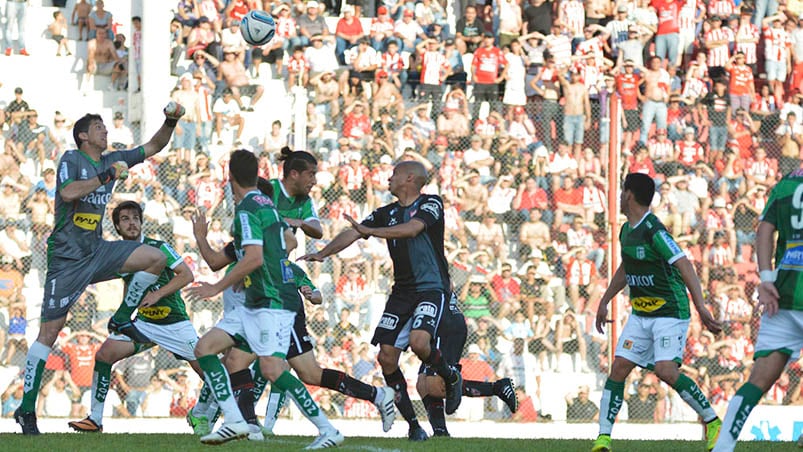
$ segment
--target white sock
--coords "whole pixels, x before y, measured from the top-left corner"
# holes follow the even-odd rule
[[[133,276],[128,286],[128,289],[125,295],[124,300],[125,306],[134,307],[138,305],[143,297],[147,289],[152,285],[157,282],[159,276],[145,271],[137,271]]]

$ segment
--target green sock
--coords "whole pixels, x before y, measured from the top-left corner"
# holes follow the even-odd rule
[[[278,418],[279,413],[284,405],[286,398],[286,392],[279,390],[275,385],[271,385],[271,389],[268,396],[268,401],[265,418],[264,425],[266,429],[272,431],[275,424]]]
[[[681,373],[678,378],[673,388],[678,392],[681,397],[696,413],[702,417],[703,421],[707,423],[716,418],[716,414],[712,408],[704,393],[699,388],[694,381],[687,377],[685,374]]]
[[[122,303],[112,317],[115,322],[119,323],[123,323],[130,320],[133,313],[137,308],[144,297],[149,287],[157,282],[159,275],[155,275],[151,273],[143,271],[137,271],[133,276],[131,280],[128,284],[128,288]]]
[[[335,430],[325,415],[319,408],[317,404],[312,398],[305,386],[295,377],[287,371],[284,371],[276,381],[272,383],[272,388],[275,387],[279,391],[286,392],[293,400],[297,406],[314,425],[318,428],[321,433],[329,431]]]
[[[608,378],[605,384],[600,403],[599,424],[599,435],[610,435],[616,418],[623,404],[624,382],[617,382]]]
[[[23,394],[23,398],[19,409],[23,412],[35,412],[38,393],[41,385],[42,376],[46,362],[50,352],[51,348],[44,345],[36,340],[29,349],[26,359],[26,364],[24,376]]]
[[[269,381],[262,375],[258,359],[250,366],[252,373],[252,379],[254,383],[254,387],[252,391],[254,398],[255,403],[257,403],[261,397]]]
[[[196,417],[202,417],[207,416],[209,409],[209,401],[212,394],[209,384],[204,383],[201,390],[197,401],[195,405],[192,409],[192,415]]]
[[[721,432],[718,440],[715,449],[720,450],[733,450],[742,428],[745,424],[752,410],[758,403],[763,395],[763,391],[759,388],[748,381],[738,390],[729,404],[724,419]]]
[[[206,355],[198,358],[199,365],[203,371],[205,379],[224,414],[226,423],[245,422],[233,396],[229,375],[216,355]]]
[[[94,366],[92,386],[91,411],[89,417],[99,425],[102,425],[103,413],[106,398],[109,390],[112,364],[96,360]]]

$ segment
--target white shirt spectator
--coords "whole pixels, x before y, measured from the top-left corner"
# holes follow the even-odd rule
[[[213,113],[220,113],[224,124],[228,124],[228,118],[231,116],[237,115],[241,113],[240,108],[236,101],[232,96],[228,102],[225,101],[223,97],[218,98],[215,102],[213,106]]]
[[[143,403],[142,417],[170,417],[170,407],[172,402],[173,394],[172,390],[160,384],[157,389],[148,392]]]
[[[345,51],[344,58],[347,65],[352,66],[357,62],[363,66],[377,65],[380,64],[380,55],[376,50],[370,47],[366,48],[365,52],[360,54],[359,49],[359,45]],[[360,61],[357,61],[358,57]]]
[[[405,23],[403,19],[395,22],[395,32],[399,34],[406,40],[413,42],[420,35],[424,33],[424,31],[421,27],[415,20],[411,20],[409,23]]]
[[[490,152],[484,149],[479,149],[475,150],[471,148],[464,150],[463,161],[466,166],[468,166],[479,161],[485,160],[491,157]],[[490,176],[490,166],[483,166],[477,169],[481,177]]]
[[[339,65],[335,53],[335,42],[323,41],[323,45],[319,48],[312,46],[307,47],[304,54],[310,67],[310,71],[313,73],[318,73],[326,71],[334,71],[338,69]]]
[[[122,402],[116,390],[109,388],[107,393],[103,411],[103,417],[113,417],[115,408],[121,406]],[[81,404],[88,409],[91,407],[91,398],[92,394],[91,391],[85,391],[81,399]]]
[[[127,150],[132,147],[134,142],[133,135],[131,129],[127,126],[123,124],[120,128],[112,127],[108,128],[107,138],[107,142],[111,144],[118,143],[123,144]]]

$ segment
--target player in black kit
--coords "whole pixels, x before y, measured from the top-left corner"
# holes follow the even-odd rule
[[[409,424],[409,439],[415,441],[427,440],[427,436],[417,420],[407,392],[406,381],[398,365],[401,353],[409,345],[419,358],[444,379],[446,392],[445,413],[452,414],[459,407],[462,394],[462,375],[444,359],[439,349],[433,346],[444,310],[448,308],[448,298],[451,293],[448,266],[444,253],[444,219],[443,202],[439,196],[422,194],[421,190],[427,181],[427,171],[419,162],[405,161],[397,164],[389,180],[389,191],[399,200],[372,212],[361,224],[344,214],[353,227],[340,233],[320,252],[303,256],[303,260],[320,261],[346,248],[358,239],[373,236],[386,239],[394,269],[394,284],[383,314],[372,339],[372,344],[380,344],[379,360],[387,384],[397,392],[397,408]]]

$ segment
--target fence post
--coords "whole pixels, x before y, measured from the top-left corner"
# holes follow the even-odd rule
[[[610,136],[608,150],[608,167],[607,171],[608,187],[608,218],[609,226],[608,271],[608,283],[610,283],[615,272],[619,265],[620,251],[620,245],[618,236],[619,226],[619,201],[621,138],[621,99],[617,96],[610,96]],[[611,301],[610,316],[611,322],[610,326],[609,359],[609,368],[613,360],[616,344],[618,340],[618,295]]]

